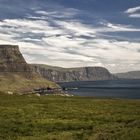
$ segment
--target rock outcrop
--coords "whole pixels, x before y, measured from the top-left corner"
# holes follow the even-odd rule
[[[31,65],[36,69],[34,70],[45,78],[55,82],[62,82],[79,81],[85,81],[102,80],[111,80],[117,78],[109,72],[106,68],[100,67],[89,67],[73,68],[67,68],[53,67],[45,65]]]
[[[24,58],[20,52],[19,47],[15,45],[0,45],[0,91],[16,91],[21,92],[30,91],[35,88],[50,87],[56,87],[58,86],[54,83],[49,81],[44,78],[43,78],[37,73],[34,70],[29,64],[27,64]]]
[[[34,78],[32,77],[36,75],[35,74],[32,68],[33,67],[29,67],[31,66],[27,64],[24,58],[20,52],[19,47],[15,45],[0,45],[0,72],[15,73],[19,73],[25,76],[27,76],[31,78]]]

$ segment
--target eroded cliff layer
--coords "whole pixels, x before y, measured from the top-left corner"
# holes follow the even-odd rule
[[[43,76],[43,77],[48,79],[52,81],[58,82],[62,82],[77,81],[86,81],[103,80],[111,80],[117,78],[109,72],[106,68],[100,67],[89,67],[73,68],[67,68],[53,67],[45,65],[32,65],[35,69],[36,72]]]
[[[25,74],[25,73],[31,75],[29,76],[33,76],[33,69],[28,65],[20,52],[19,47],[15,45],[0,45],[0,72],[20,73]]]
[[[34,70],[29,64],[27,64],[24,58],[20,52],[19,47],[15,45],[0,45],[0,91],[30,91],[34,88],[44,87],[51,86],[55,87],[56,85],[56,84],[47,80],[43,78],[37,73]]]

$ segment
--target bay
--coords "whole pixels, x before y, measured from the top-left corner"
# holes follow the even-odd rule
[[[136,99],[140,99],[140,80],[134,79],[135,80],[129,79],[120,80],[114,80],[96,81],[84,81],[68,82],[58,83],[61,87],[67,89],[67,92],[76,96],[93,97],[99,97],[116,98],[123,98]]]

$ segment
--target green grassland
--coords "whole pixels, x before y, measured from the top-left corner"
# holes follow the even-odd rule
[[[1,93],[0,96],[0,140],[140,140],[140,100],[133,100],[111,99],[83,98],[81,97],[69,97],[49,96],[45,96],[39,97],[32,95],[29,96],[25,95],[7,95]]]
[[[54,88],[59,86],[53,82],[47,80],[41,77],[35,75],[35,77],[31,78],[27,78],[21,73],[0,73],[0,91],[7,92],[7,91],[18,92],[24,92],[22,93],[26,92],[31,91],[35,88],[48,87],[48,86]],[[28,72],[27,74],[29,75]]]

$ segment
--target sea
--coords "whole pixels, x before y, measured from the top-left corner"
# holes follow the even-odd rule
[[[66,92],[73,95],[77,96],[88,97],[92,97],[109,98],[118,98],[135,99],[140,99],[140,78],[139,80],[135,79],[134,80],[130,79],[122,79],[120,80],[113,80],[95,81],[84,81],[68,82],[58,83],[65,91]]]

